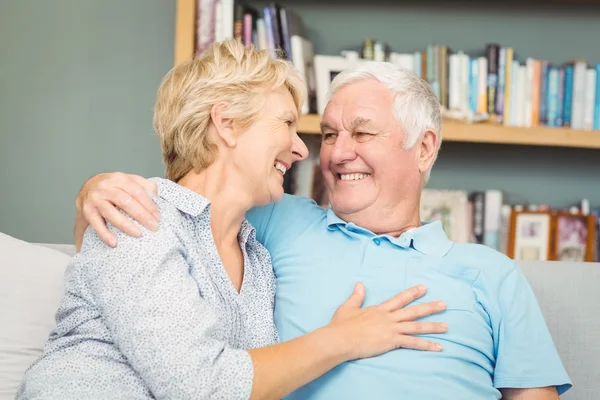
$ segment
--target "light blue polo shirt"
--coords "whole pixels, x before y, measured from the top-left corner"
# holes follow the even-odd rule
[[[356,282],[364,282],[366,289],[365,306],[381,303],[408,288],[420,284],[428,285],[428,293],[418,301],[425,302],[443,299],[447,304],[447,311],[422,319],[449,323],[449,330],[443,334],[425,335],[429,339],[440,343],[445,347],[440,353],[402,349],[398,349],[376,357],[344,363],[289,395],[288,400],[375,399],[500,399],[499,388],[529,388],[555,385],[560,395],[571,387],[571,381],[562,364],[530,286],[513,261],[502,254],[482,245],[454,243],[447,238],[439,222],[429,223],[403,234],[398,238],[375,234],[338,218],[331,209],[324,210],[309,199],[286,195],[279,202],[250,210],[247,217],[256,228],[258,240],[270,251],[277,280],[275,308],[275,322],[282,340],[286,341],[326,325],[339,305],[349,297]]]

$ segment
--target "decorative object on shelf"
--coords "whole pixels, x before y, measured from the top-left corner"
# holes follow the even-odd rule
[[[357,62],[348,57],[320,55],[315,55],[314,59],[314,63],[316,82],[316,93],[318,114],[322,116],[326,103],[326,98],[331,82],[338,73],[352,66]]]
[[[511,217],[511,225],[508,250],[508,256],[516,260],[552,260],[552,241],[553,217],[551,211],[519,211],[513,210]]]
[[[574,214],[569,212],[557,212],[554,216],[554,224],[555,228],[552,259],[562,261],[590,262],[594,260],[596,233],[596,226],[595,215]]]

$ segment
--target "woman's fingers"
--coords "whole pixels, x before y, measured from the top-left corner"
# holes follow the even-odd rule
[[[397,348],[401,348],[418,350],[427,351],[441,351],[443,348],[441,344],[433,342],[413,336],[399,335],[398,334],[396,344]]]
[[[396,310],[392,314],[392,318],[396,321],[400,322],[405,321],[414,321],[421,318],[444,311],[446,308],[445,302],[441,301],[434,301],[432,302],[424,303],[411,306]]]
[[[423,296],[426,292],[426,288],[424,285],[420,285],[408,289],[385,301],[381,305],[386,311],[392,312],[401,309],[415,300]]]
[[[447,324],[443,323],[435,322],[403,322],[398,324],[398,333],[405,335],[433,334],[446,332],[448,328]]]

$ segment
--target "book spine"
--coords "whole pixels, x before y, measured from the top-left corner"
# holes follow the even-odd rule
[[[503,124],[508,127],[511,123],[511,100],[513,80],[513,48],[506,48],[506,58],[505,62],[506,68],[505,79],[504,101],[503,110]]]
[[[488,113],[487,104],[487,76],[488,72],[487,59],[486,57],[479,57],[479,80],[478,103],[478,113]]]
[[[469,93],[469,98],[470,110],[476,114],[478,107],[478,101],[479,79],[479,62],[477,58],[472,57],[468,60],[470,60]]]
[[[586,70],[585,83],[585,92],[583,104],[583,120],[582,129],[587,130],[592,130],[594,123],[594,107],[597,76],[596,75],[596,70],[593,68],[589,68]]]
[[[541,81],[540,94],[539,117],[539,121],[540,125],[547,125],[548,90],[549,80],[549,66],[547,61],[541,61]]]
[[[534,60],[533,65],[532,91],[531,95],[532,113],[531,123],[531,127],[535,127],[539,126],[540,120],[541,88],[541,64],[540,60]]]
[[[600,63],[595,65],[596,75],[595,99],[594,102],[594,125],[593,130],[600,130]]]
[[[490,44],[486,46],[487,70],[487,111],[490,115],[495,113],[496,91],[497,87],[498,71],[498,61],[499,45],[495,44]]]
[[[557,127],[557,113],[558,109],[557,105],[558,99],[558,90],[559,78],[558,69],[554,67],[549,68],[548,76],[547,105],[547,111],[546,122],[547,126],[552,127]]]
[[[495,112],[498,117],[500,122],[502,121],[504,113],[504,99],[506,76],[506,48],[499,48],[498,69],[498,81],[496,93],[495,104]]]
[[[565,69],[561,66],[558,70],[558,92],[557,107],[556,126],[559,127],[563,126],[564,120],[564,99],[565,77]]]
[[[565,65],[564,76],[563,109],[563,126],[567,127],[571,127],[572,106],[573,90],[573,75],[574,69],[573,65]]]

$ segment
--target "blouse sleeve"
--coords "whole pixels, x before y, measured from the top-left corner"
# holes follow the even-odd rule
[[[190,274],[185,249],[173,231],[163,221],[157,232],[145,230],[140,238],[129,237],[113,227],[108,227],[117,238],[119,244],[114,248],[107,247],[92,229],[88,229],[82,250],[72,265],[84,269],[85,284],[111,333],[115,344],[147,385],[156,398],[183,399],[225,398],[230,399],[248,399],[252,388],[253,368],[250,356],[246,351],[233,348],[223,342],[211,338],[211,332],[219,318],[201,297],[196,283]]]

